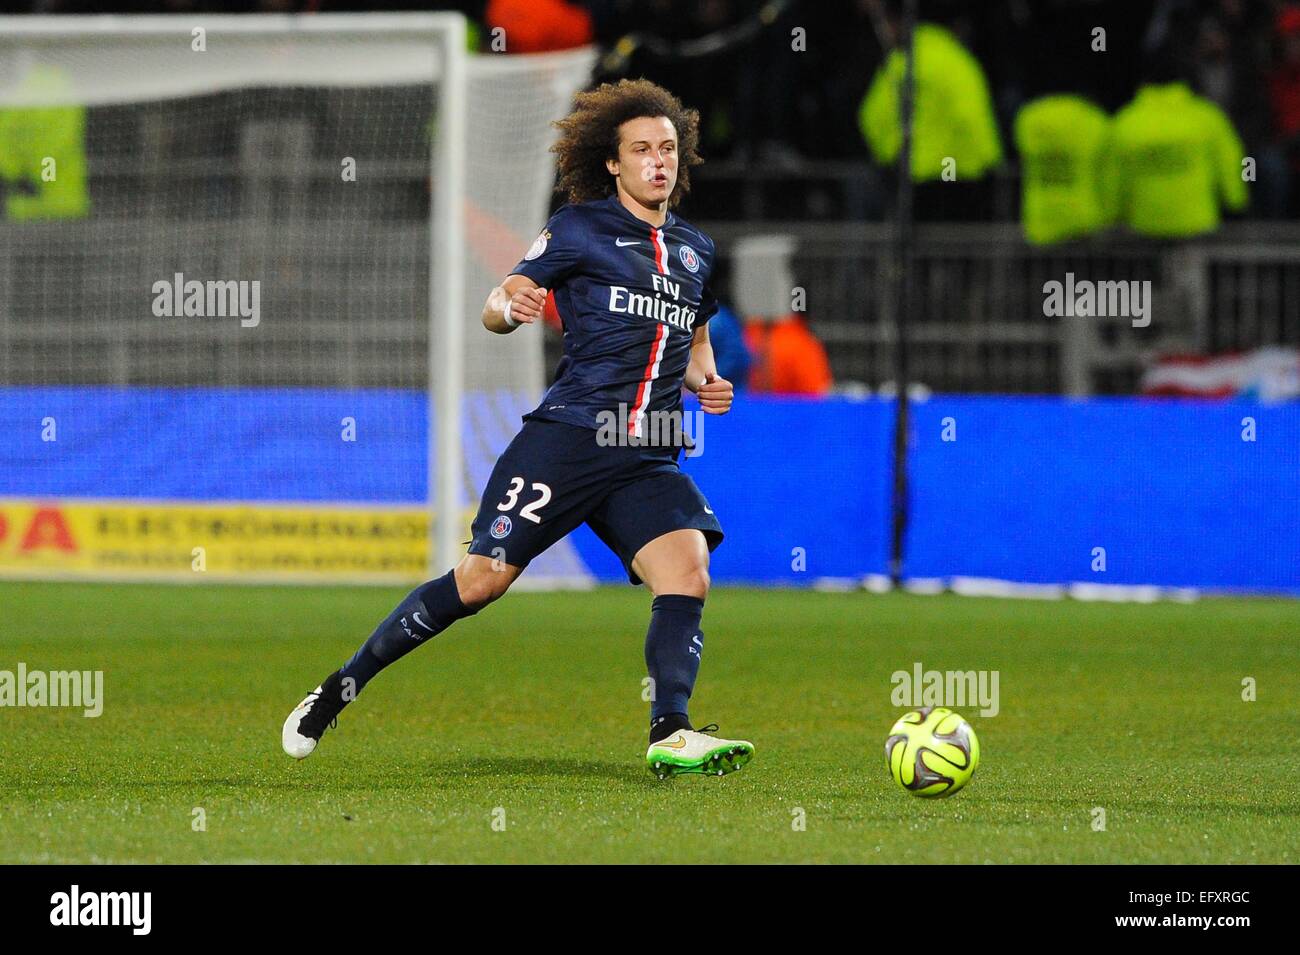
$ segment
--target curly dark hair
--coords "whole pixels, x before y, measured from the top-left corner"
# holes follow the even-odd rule
[[[684,106],[676,96],[651,81],[622,79],[616,83],[604,83],[595,89],[577,94],[573,111],[565,118],[554,123],[560,131],[560,139],[551,149],[557,156],[559,175],[557,187],[573,203],[587,202],[613,195],[616,191],[615,181],[606,168],[606,160],[618,160],[619,128],[624,122],[641,117],[666,117],[677,131],[679,164],[676,184],[669,198],[669,207],[675,206],[690,190],[690,167],[704,162],[698,153],[699,135],[699,113]]]

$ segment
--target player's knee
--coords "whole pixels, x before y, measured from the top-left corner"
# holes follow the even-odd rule
[[[501,597],[508,589],[514,577],[503,569],[495,569],[490,562],[486,565],[476,561],[458,566],[456,576],[457,590],[463,604],[470,609],[478,610]]]
[[[703,599],[707,597],[710,585],[710,577],[707,565],[701,564],[691,570],[688,576],[688,584],[693,595]]]
[[[706,598],[709,592],[710,580],[707,564],[697,564],[681,568],[667,580],[661,582],[661,586],[656,589],[656,596],[663,594],[681,594],[697,597],[702,600]]]
[[[505,593],[509,585],[505,580],[493,580],[489,575],[477,574],[465,580],[458,580],[458,591],[461,601],[466,607],[477,610],[496,600]]]

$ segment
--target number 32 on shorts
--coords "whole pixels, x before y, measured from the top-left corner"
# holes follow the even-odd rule
[[[537,513],[540,508],[544,506],[551,500],[552,492],[549,486],[543,483],[535,482],[531,484],[531,489],[539,493],[538,498],[520,509],[518,516],[540,525],[542,519]],[[505,501],[497,505],[497,510],[503,512],[513,510],[526,483],[523,477],[516,476],[511,479],[511,483]]]

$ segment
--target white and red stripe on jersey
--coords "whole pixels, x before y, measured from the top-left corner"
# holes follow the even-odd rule
[[[653,383],[658,377],[665,347],[668,337],[668,326],[658,324],[654,340],[651,346],[650,356],[638,390],[632,415],[628,418],[628,433],[639,438],[643,433],[643,426],[646,410],[649,405]]]

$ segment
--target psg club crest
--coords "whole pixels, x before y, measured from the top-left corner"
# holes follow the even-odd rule
[[[679,255],[683,265],[690,273],[697,273],[700,265],[698,257],[694,250],[690,247],[686,245],[682,245],[679,251]]]
[[[525,256],[525,260],[531,261],[539,257],[545,252],[551,233],[547,230],[543,230],[538,236],[528,251]]]
[[[496,539],[502,539],[509,535],[512,529],[512,523],[510,518],[505,515],[500,515],[494,521],[490,529],[491,536]]]

